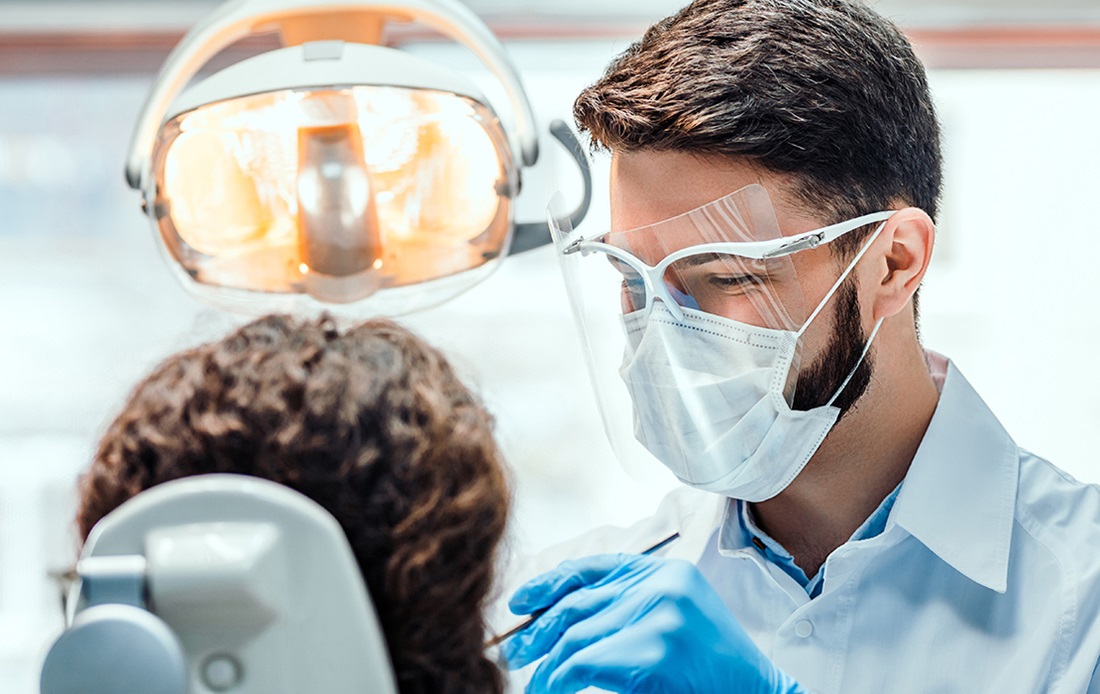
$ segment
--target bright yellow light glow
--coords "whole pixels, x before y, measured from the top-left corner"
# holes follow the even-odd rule
[[[379,213],[389,234],[407,241],[421,234],[450,237],[442,240],[451,242],[466,241],[483,232],[495,216],[498,199],[494,186],[499,177],[499,168],[492,142],[479,124],[469,119],[450,118],[441,115],[433,118],[422,118],[416,124],[416,156],[404,166],[376,174],[380,185],[391,194],[380,205]],[[368,148],[375,141],[367,140]],[[398,127],[408,129],[408,125]]]
[[[371,197],[346,201],[343,209],[364,211],[372,204],[382,256],[367,263],[391,287],[449,275],[478,266],[499,254],[507,232],[509,200],[497,193],[512,174],[499,157],[504,137],[491,113],[473,102],[451,94],[386,87],[354,87],[349,89],[306,92],[285,91],[244,97],[204,106],[175,120],[179,135],[157,144],[166,150],[159,182],[173,232],[203,257],[179,259],[202,281],[272,292],[301,292],[303,276],[309,273],[309,263],[301,256],[298,205],[311,200],[309,175],[303,176],[299,159],[299,132],[303,129],[334,126],[359,128],[362,166],[341,168],[344,195]],[[335,218],[352,223],[354,214]]]
[[[174,205],[172,211],[177,225],[189,231],[187,240],[191,246],[203,253],[214,254],[222,252],[226,246],[239,246],[261,238],[268,230],[272,221],[272,210],[260,201],[254,179],[241,167],[238,159],[224,156],[225,144],[223,136],[207,132],[183,133],[169,154],[165,167],[165,186],[173,191],[175,199],[192,200],[194,204]],[[211,213],[215,213],[217,222],[211,223]],[[197,171],[205,172],[202,177],[194,176]]]

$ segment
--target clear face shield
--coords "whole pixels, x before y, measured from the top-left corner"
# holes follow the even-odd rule
[[[845,271],[824,300],[806,301],[792,254],[828,243],[848,232],[889,216],[881,212],[801,234],[783,237],[766,189],[754,184],[686,213],[649,226],[583,237],[572,229],[561,196],[555,197],[549,208],[549,222],[609,436],[617,455],[630,472],[643,474],[658,459],[685,483],[722,492],[737,486],[729,470],[741,461],[754,461],[762,450],[788,446],[775,433],[775,422],[784,418],[805,419],[790,411],[797,391],[803,332],[847,275]],[[830,425],[837,415],[825,408],[814,416]],[[739,499],[762,494],[754,490]]]

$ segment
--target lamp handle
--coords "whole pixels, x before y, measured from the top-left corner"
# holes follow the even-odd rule
[[[587,215],[592,197],[592,179],[588,159],[581,144],[569,126],[562,120],[556,119],[551,122],[550,132],[567,151],[578,168],[582,181],[582,199],[569,215],[572,228],[578,227]],[[514,255],[552,243],[552,239],[547,221],[537,222],[517,222],[508,255]]]
[[[313,14],[371,14],[390,19],[421,22],[444,35],[469,47],[505,87],[515,121],[514,133],[509,135],[513,151],[519,153],[523,166],[532,166],[538,159],[538,141],[533,110],[524,92],[518,75],[498,39],[471,10],[457,0],[364,0],[359,2],[323,0],[234,0],[223,5],[189,31],[171,53],[159,73],[139,117],[130,147],[125,171],[128,184],[134,189],[143,190],[147,181],[156,134],[173,100],[182,88],[219,52],[233,43],[258,31],[290,21],[306,12]]]

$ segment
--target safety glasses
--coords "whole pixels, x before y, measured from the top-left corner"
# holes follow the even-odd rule
[[[647,309],[655,298],[662,300],[677,320],[682,320],[681,306],[718,315],[730,315],[731,310],[725,306],[731,301],[749,297],[770,316],[780,312],[778,284],[794,281],[793,268],[785,259],[798,252],[827,244],[859,228],[888,219],[894,212],[884,211],[860,216],[850,220],[790,236],[759,240],[713,242],[690,245],[667,254],[656,264],[648,264],[632,250],[638,246],[648,250],[634,239],[644,232],[652,239],[652,227],[622,232],[611,232],[587,239],[575,239],[561,249],[562,255],[603,253],[622,278],[622,308],[624,313]]]

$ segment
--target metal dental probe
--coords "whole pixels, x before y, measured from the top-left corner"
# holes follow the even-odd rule
[[[487,641],[484,647],[487,649],[497,645],[526,628],[546,612],[550,607],[546,607],[535,611],[518,624],[506,631],[493,637]],[[649,555],[658,551],[680,537],[680,533],[676,532],[671,535],[652,545],[640,552],[641,555]]]

